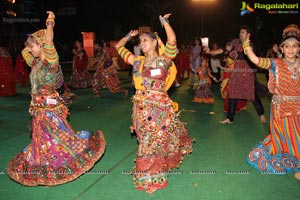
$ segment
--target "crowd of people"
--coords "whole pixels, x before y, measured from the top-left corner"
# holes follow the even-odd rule
[[[136,189],[145,191],[150,194],[167,186],[169,171],[180,166],[186,155],[193,152],[192,142],[185,124],[180,120],[176,104],[167,93],[171,86],[180,87],[187,73],[191,88],[197,85],[193,102],[210,104],[215,102],[211,89],[213,82],[220,83],[220,92],[224,102],[225,119],[219,122],[223,124],[233,124],[236,112],[247,109],[247,101],[251,100],[262,123],[267,123],[257,84],[256,72],[259,67],[268,71],[267,79],[269,92],[273,94],[271,103],[270,126],[270,134],[250,151],[246,161],[261,172],[279,174],[295,173],[295,177],[300,180],[300,64],[299,56],[300,32],[299,26],[292,24],[283,29],[282,42],[273,44],[265,59],[256,55],[255,46],[251,41],[251,28],[242,25],[237,39],[227,42],[224,49],[215,44],[211,47],[202,47],[201,38],[195,36],[194,45],[181,43],[178,49],[176,35],[169,21],[171,14],[166,14],[158,18],[165,31],[167,40],[163,42],[156,32],[141,32],[132,30],[117,42],[113,49],[104,42],[95,44],[94,75],[88,69],[88,57],[80,41],[74,42],[72,73],[69,84],[65,83],[58,55],[53,42],[54,36],[55,16],[53,12],[47,11],[46,27],[29,35],[14,68],[9,54],[5,48],[0,48],[0,57],[1,85],[0,96],[13,96],[16,92],[16,84],[21,77],[23,86],[30,80],[31,89],[30,93],[31,97],[29,112],[31,116],[31,143],[8,163],[7,173],[10,178],[23,185],[30,186],[44,185],[49,186],[64,184],[77,178],[93,167],[96,162],[102,158],[106,147],[104,135],[101,130],[91,131],[74,131],[67,119],[70,102],[70,87],[75,89],[90,88],[95,97],[101,97],[101,91],[106,88],[112,93],[123,92],[126,98],[128,90],[123,88],[118,75],[118,67],[112,55],[112,50],[117,51],[120,57],[127,65],[132,66],[132,82],[135,92],[132,98],[132,122],[129,128],[137,134],[138,146],[133,173],[133,182]],[[135,40],[135,46],[131,49],[126,48],[127,42]]]

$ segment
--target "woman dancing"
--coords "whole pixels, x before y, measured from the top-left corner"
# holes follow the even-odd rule
[[[126,63],[133,65],[133,78],[136,92],[132,99],[133,103],[132,124],[132,131],[135,130],[139,144],[136,160],[136,165],[133,173],[134,177],[134,185],[139,190],[144,190],[151,195],[155,190],[167,187],[167,172],[180,165],[184,156],[192,152],[191,141],[189,137],[188,132],[184,125],[179,119],[173,108],[172,101],[169,97],[167,91],[174,82],[176,75],[176,68],[172,61],[176,55],[176,36],[168,21],[170,14],[166,14],[164,17],[160,16],[159,17],[166,32],[168,39],[161,56],[158,51],[158,38],[154,33],[150,32],[141,33],[139,37],[142,52],[146,56],[136,56],[124,47],[127,41],[138,34],[138,30],[132,30],[115,45],[119,55],[123,58]]]
[[[270,124],[270,134],[249,153],[247,160],[249,164],[264,173],[279,174],[286,174],[291,172],[295,172],[295,177],[300,181],[300,95],[300,59],[296,57],[299,52],[300,38],[300,31],[297,25],[292,24],[286,27],[283,31],[280,47],[283,53],[283,58],[265,58],[257,57],[250,46],[249,37],[243,43],[244,51],[251,61],[259,67],[269,70],[269,76],[270,78],[268,84],[269,91],[273,94],[271,103]]]
[[[46,21],[46,29],[42,29],[30,35],[27,40],[26,47],[22,50],[22,54],[26,62],[32,69],[30,74],[31,88],[31,96],[32,98],[29,111],[32,117],[32,141],[24,150],[19,153],[9,162],[7,172],[8,176],[17,182],[27,186],[36,186],[41,185],[52,186],[62,184],[74,180],[92,168],[96,162],[100,159],[104,152],[106,143],[103,135],[101,131],[91,132],[83,130],[75,132],[67,121],[68,111],[66,106],[55,89],[59,67],[59,63],[58,56],[53,41],[53,29],[55,16],[53,12],[48,11],[48,17]]]

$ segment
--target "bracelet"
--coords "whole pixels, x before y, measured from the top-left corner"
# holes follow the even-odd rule
[[[176,45],[177,41],[176,39],[167,39],[167,43],[171,44],[172,45]]]
[[[250,45],[249,39],[248,41],[243,42],[242,44],[243,48],[249,47]]]
[[[164,28],[165,23],[169,23],[169,20],[166,18],[165,17],[161,18],[160,22],[161,20],[161,24]]]
[[[261,68],[268,69],[271,64],[271,62],[269,58],[263,58],[259,57],[259,63],[258,61],[257,66]]]
[[[246,50],[247,52],[247,49],[251,48],[249,40],[244,42],[243,42],[242,46],[243,46],[245,56],[246,54],[247,56]]]
[[[125,38],[129,41],[131,39],[131,35],[129,34],[130,33],[126,34]]]
[[[251,46],[246,46],[244,49],[244,54],[247,55],[247,52],[245,52],[249,49],[253,49],[252,48]]]
[[[46,22],[46,26],[50,25],[48,26],[54,26],[55,24],[56,23],[52,20],[47,20]]]

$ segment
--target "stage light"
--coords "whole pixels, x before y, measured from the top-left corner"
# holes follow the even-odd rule
[[[9,2],[13,4],[15,3],[15,0],[6,0]]]
[[[192,0],[192,2],[205,3],[210,2],[214,2],[216,0]]]

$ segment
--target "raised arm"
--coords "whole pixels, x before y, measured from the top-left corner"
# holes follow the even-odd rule
[[[173,59],[176,57],[177,53],[176,54],[177,48],[177,46],[176,35],[173,29],[169,23],[168,17],[169,18],[171,14],[169,13],[167,14],[165,14],[162,18],[161,14],[159,17],[160,21],[166,32],[167,38],[167,43],[164,50],[164,55],[169,58],[172,59]]]
[[[167,38],[167,42],[176,43],[176,37],[175,33],[173,29],[169,23],[169,20],[168,19],[171,15],[171,13],[167,13],[169,14],[165,14],[162,18],[161,14],[159,17],[160,20],[162,25],[164,28],[166,32]]]
[[[252,46],[251,48],[249,37],[246,41],[242,41],[243,43],[243,47],[245,55],[246,54],[250,61],[256,65],[258,65],[259,61],[259,59],[255,54],[253,51]]]
[[[124,47],[129,40],[133,37],[137,36],[139,32],[137,31],[139,30],[131,30],[128,34],[119,40],[119,41],[115,46],[115,47],[118,52],[118,53],[127,64],[133,65],[134,61],[136,56],[129,51]]]
[[[253,50],[250,44],[249,36],[248,36],[245,41],[242,41],[244,52],[244,53],[249,59],[249,60],[257,66],[264,69],[269,69],[271,66],[271,60],[272,59],[268,58],[257,57],[253,51]]]
[[[54,31],[53,31],[55,23],[55,16],[53,12],[51,11],[47,11],[48,15],[47,19],[46,20],[46,39],[45,44],[49,45],[53,45]]]
[[[53,12],[51,11],[47,11],[48,15],[48,17],[46,20],[46,35],[44,47],[45,57],[48,62],[53,65],[59,64],[58,63],[58,55],[54,46],[53,40],[54,36],[54,31],[53,31],[55,23],[55,16]]]

